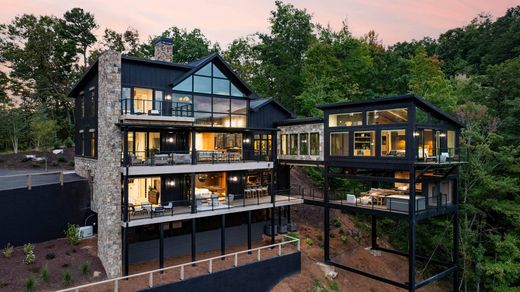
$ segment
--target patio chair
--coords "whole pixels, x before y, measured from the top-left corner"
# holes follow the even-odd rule
[[[168,211],[172,209],[173,209],[173,202],[170,201],[167,205],[165,205],[161,206],[166,210],[164,211]]]
[[[227,197],[227,204],[230,205],[231,205],[231,204],[234,200],[234,194],[228,194]]]
[[[141,208],[147,212],[151,212],[152,210],[152,205],[149,203],[144,202],[142,203],[141,204]]]
[[[346,196],[346,200],[348,204],[356,204],[356,198],[355,196],[351,194],[347,194]]]

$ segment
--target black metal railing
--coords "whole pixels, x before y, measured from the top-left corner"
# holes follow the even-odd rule
[[[188,117],[194,117],[193,106],[191,103],[181,102],[175,102],[166,100],[162,101],[157,101],[145,99],[121,99],[121,114],[143,115],[158,116]]]
[[[143,219],[149,219],[159,217],[194,213],[209,212],[219,210],[244,207],[265,204],[275,204],[278,202],[284,202],[297,200],[302,198],[301,194],[298,194],[294,188],[280,190],[270,191],[270,186],[258,186],[256,187],[245,187],[243,194],[228,194],[224,195],[213,193],[195,195],[194,199],[189,196],[186,200],[165,201],[158,204],[153,204],[146,202],[138,204],[128,204],[127,215],[128,221]],[[125,210],[123,205],[122,219],[125,220],[124,215]]]
[[[195,164],[192,159],[192,151],[159,151],[155,150],[143,151],[133,151],[129,153],[127,157],[129,166],[156,166],[173,165],[198,164],[211,164],[226,163],[249,162],[265,162],[272,161],[273,156],[269,155],[262,155],[257,152],[250,150],[235,149],[233,150],[196,150]],[[124,157],[122,154],[121,164],[124,166]]]
[[[468,161],[468,154],[465,148],[437,148],[430,151],[421,148],[417,149],[416,156],[417,161],[423,162],[434,163],[446,163],[463,162]]]

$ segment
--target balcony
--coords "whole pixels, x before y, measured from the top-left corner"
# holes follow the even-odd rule
[[[253,169],[267,169],[273,167],[273,157],[264,152],[239,150],[234,151],[226,150],[197,150],[195,154],[195,160],[193,160],[192,151],[175,151],[167,152],[135,151],[129,154],[128,159],[129,171],[129,175],[163,174],[170,173],[199,172],[226,171],[233,171]],[[121,162],[122,167],[122,172],[125,172],[123,159]]]
[[[354,190],[334,190],[329,192],[329,203],[335,205],[344,206],[351,209],[354,208],[361,212],[366,211],[376,211],[371,213],[385,214],[390,213],[400,216],[400,215],[409,216],[409,210],[410,195],[406,192],[390,189],[371,189],[367,191],[352,189]],[[415,198],[415,206],[414,208],[416,216],[426,215],[434,213],[443,213],[452,207],[457,206],[452,202],[452,198],[448,194],[430,195],[425,196],[421,192],[417,192]],[[300,190],[301,196],[305,200],[312,202],[324,203],[322,190],[315,189]]]
[[[293,189],[268,191],[268,186],[264,188],[253,188],[245,189],[242,194],[232,194],[220,195],[216,194],[196,195],[194,200],[190,199],[184,200],[162,202],[158,204],[142,203],[137,205],[129,204],[127,212],[128,226],[134,226],[173,221],[212,216],[253,210],[284,206],[303,203],[303,197]],[[124,221],[125,210],[123,208],[122,212]],[[195,200],[195,206],[192,205]]]
[[[191,103],[166,101],[156,101],[149,99],[121,99],[121,114],[123,120],[173,121],[186,122],[193,122],[194,120],[193,106]]]
[[[462,163],[467,162],[468,159],[467,154],[468,154],[465,148],[449,148],[423,149],[422,147],[418,147],[417,151],[416,160],[416,164],[421,165],[421,164],[432,165],[444,165]]]

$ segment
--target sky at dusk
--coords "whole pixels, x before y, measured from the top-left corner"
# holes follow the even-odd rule
[[[41,14],[60,16],[66,11],[74,7],[80,7],[94,14],[100,26],[96,34],[102,35],[104,28],[108,27],[121,32],[130,26],[138,30],[142,39],[147,39],[149,35],[157,35],[169,27],[176,26],[189,29],[200,28],[210,41],[219,43],[223,49],[234,39],[257,32],[268,32],[270,11],[274,9],[274,1],[260,0],[220,0],[216,1],[190,0],[186,1],[150,0],[146,1],[116,0],[64,0],[60,1],[42,0],[1,0],[0,22],[5,23],[24,13]],[[490,13],[495,17],[503,15],[507,9],[520,4],[520,0],[365,0],[293,0],[285,2],[294,4],[297,8],[306,8],[313,16],[313,22],[331,26],[336,29],[340,27],[345,18],[354,36],[362,36],[372,29],[377,32],[385,45],[413,39],[420,39],[425,36],[436,37],[446,30],[466,24],[480,12]]]

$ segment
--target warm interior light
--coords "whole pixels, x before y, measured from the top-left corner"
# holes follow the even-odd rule
[[[440,132],[439,137],[446,137],[446,134],[445,133],[441,133]]]
[[[171,137],[166,140],[170,143],[173,143],[174,141],[175,140]]]
[[[166,101],[167,100],[171,100],[171,94],[170,96],[169,94],[165,96]]]
[[[413,133],[413,136],[416,137],[420,135],[420,133],[416,131],[416,132]]]
[[[190,97],[186,96],[183,96],[179,98],[179,101],[184,102],[188,102],[190,101]]]

